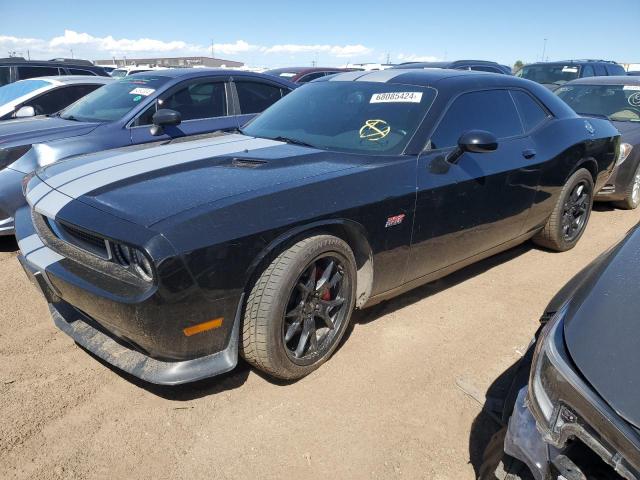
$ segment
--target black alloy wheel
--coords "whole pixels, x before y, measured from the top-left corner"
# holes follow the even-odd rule
[[[573,242],[581,233],[586,224],[589,214],[592,192],[589,184],[585,181],[581,181],[572,190],[564,205],[564,211],[562,219],[562,229],[564,238],[566,242]]]
[[[313,260],[305,269],[292,290],[284,317],[282,335],[287,354],[294,363],[305,365],[313,362],[327,353],[335,342],[337,333],[348,314],[346,298],[350,293],[349,278],[345,278],[345,268],[337,257],[330,255],[324,255]]]

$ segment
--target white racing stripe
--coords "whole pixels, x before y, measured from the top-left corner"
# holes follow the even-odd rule
[[[267,139],[251,138],[244,141],[236,141],[220,143],[199,148],[183,149],[171,149],[168,153],[163,149],[162,154],[144,157],[125,155],[102,161],[103,167],[87,164],[56,175],[47,180],[49,184],[58,186],[58,190],[50,190],[48,194],[43,189],[36,192],[40,185],[29,192],[30,204],[39,212],[53,219],[61,209],[73,200],[94,190],[125,179],[138,175],[152,172],[160,169],[208,158],[251,150],[277,146],[284,143]]]
[[[356,79],[356,81],[360,81],[375,82],[385,83],[402,74],[407,72],[400,69],[389,69],[385,70],[375,71],[363,76]]]
[[[48,193],[53,189],[50,186],[43,182],[41,182],[35,187],[29,191],[26,197],[28,203],[32,207],[41,199]]]
[[[23,255],[26,256],[36,250],[44,246],[43,243],[36,233],[31,235],[26,237],[18,241],[18,245]]]
[[[65,258],[45,246],[40,248],[25,256],[26,260],[43,271],[48,267],[53,264]]]
[[[35,211],[47,217],[54,219],[59,211],[70,202],[74,199],[65,195],[56,190],[52,190],[39,201],[33,207]]]
[[[204,148],[214,149],[221,145],[231,144],[236,144],[243,141],[247,141],[247,137],[240,135],[232,135],[218,139],[205,139],[196,141],[188,144],[189,148],[187,148],[185,143],[180,143],[138,150],[117,155],[110,154],[105,158],[77,166],[64,171],[49,178],[45,181],[53,188],[57,188],[69,182],[99,171],[125,164],[176,153],[194,150],[200,151]]]

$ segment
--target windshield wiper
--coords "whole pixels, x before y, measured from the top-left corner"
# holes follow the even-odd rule
[[[315,146],[310,144],[303,141],[291,138],[284,136],[278,136],[270,139],[277,141],[285,142],[286,143],[295,145],[308,147],[313,148],[318,148]]]
[[[81,121],[75,117],[76,116],[71,115],[63,117],[61,116],[59,117],[65,120],[76,121]]]

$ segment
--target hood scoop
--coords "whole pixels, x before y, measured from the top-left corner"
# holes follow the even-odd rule
[[[244,158],[234,157],[231,161],[231,166],[237,168],[258,168],[267,163],[265,160],[254,159],[248,158]]]

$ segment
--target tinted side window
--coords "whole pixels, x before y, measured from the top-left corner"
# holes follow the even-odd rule
[[[626,72],[622,66],[618,64],[606,64],[606,69],[609,75],[626,75]]]
[[[326,75],[326,72],[316,72],[305,75],[298,80],[298,83],[305,83],[322,77]]]
[[[8,67],[0,67],[0,86],[6,85],[6,84],[10,83],[10,68]]]
[[[282,97],[281,88],[263,83],[247,81],[236,81],[235,83],[240,105],[241,114],[259,113],[263,111]]]
[[[525,130],[526,132],[530,132],[543,122],[547,117],[548,115],[544,108],[528,94],[519,90],[513,90],[512,94],[523,121]]]
[[[43,94],[24,104],[24,105],[33,107],[37,115],[50,114],[56,113],[85,95],[94,90],[98,86],[71,86],[59,88]]]
[[[595,75],[598,76],[605,76],[607,75],[607,71],[605,69],[604,65],[600,64],[596,64],[595,66],[594,64]]]
[[[586,77],[590,77],[595,76],[595,73],[593,67],[590,65],[585,65],[582,67],[581,76],[582,78]]]
[[[522,126],[512,99],[508,91],[504,90],[492,90],[467,93],[457,98],[448,110],[431,138],[431,148],[448,148],[456,145],[460,136],[470,130],[479,129],[488,131],[500,138],[504,138],[522,134]]]
[[[96,76],[96,74],[94,72],[87,70],[73,68],[69,68],[69,71],[71,75],[89,75]]]
[[[59,75],[58,67],[49,67],[27,66],[18,66],[18,75],[19,79],[26,79],[44,76],[55,76]]]
[[[225,88],[225,82],[216,81],[218,82],[208,81],[209,82],[192,83],[160,100],[159,108],[166,108],[180,112],[182,117],[182,121],[218,117],[227,115],[227,110]],[[150,125],[152,122],[152,117],[156,110],[155,104],[145,112],[138,120],[137,125]]]

